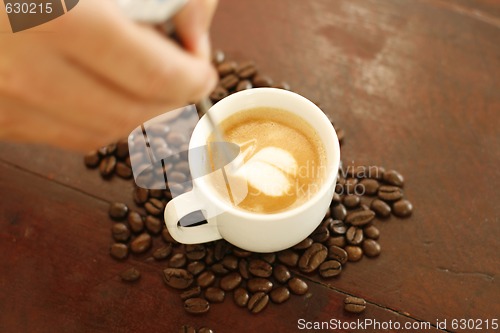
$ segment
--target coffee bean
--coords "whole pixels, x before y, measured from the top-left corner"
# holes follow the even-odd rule
[[[257,88],[262,87],[270,87],[273,85],[273,81],[270,77],[265,75],[258,74],[253,78],[252,82],[253,86]]]
[[[132,232],[137,233],[142,231],[144,227],[144,222],[143,224],[142,216],[138,213],[134,211],[131,211],[128,215],[128,224]]]
[[[275,262],[276,258],[276,254],[274,253],[261,253],[260,256],[261,259],[268,263],[272,265]]]
[[[344,188],[346,194],[352,194],[356,192],[356,185],[358,184],[359,180],[356,178],[347,178],[345,183]]]
[[[300,258],[298,264],[299,269],[303,272],[308,273],[312,272],[318,268],[321,263],[325,260],[328,254],[327,248],[323,245],[319,243],[314,243],[307,249]]]
[[[241,307],[245,307],[247,304],[249,299],[249,295],[247,291],[243,288],[242,289],[241,287],[234,290],[233,297],[235,304]]]
[[[163,228],[163,224],[161,220],[153,216],[149,215],[148,215],[145,220],[145,224],[146,228],[151,234],[156,235],[160,233],[161,232]]]
[[[217,67],[217,71],[220,77],[223,77],[234,72],[236,70],[237,66],[236,62],[232,61],[224,61],[224,62],[218,65]]]
[[[263,292],[267,293],[268,292],[272,289],[273,285],[273,284],[270,280],[263,278],[252,278],[247,281],[247,289],[252,293],[259,292]]]
[[[366,302],[364,299],[351,296],[347,296],[344,300],[344,308],[347,312],[354,313],[362,313],[366,308]]]
[[[108,212],[110,217],[115,220],[123,220],[127,215],[129,210],[127,205],[125,203],[115,202],[110,204],[109,210]]]
[[[288,282],[288,286],[291,292],[297,295],[303,295],[308,292],[308,287],[307,283],[300,279],[301,278],[293,277]]]
[[[359,210],[361,211],[356,211],[349,213],[346,217],[345,221],[350,224],[354,226],[362,226],[367,224],[373,220],[375,216],[375,212],[374,212],[370,210]]]
[[[185,246],[186,256],[188,259],[193,260],[200,260],[204,258],[206,254],[206,249],[204,245],[202,244],[189,244]]]
[[[291,278],[291,276],[290,272],[287,267],[281,264],[279,264],[275,266],[273,270],[273,275],[277,282],[284,284]]]
[[[233,252],[234,255],[240,258],[246,258],[252,255],[252,252],[238,248],[239,247],[234,247],[232,252]]]
[[[178,244],[178,243],[170,234],[167,228],[165,227],[164,227],[161,234],[162,235],[162,239],[167,243]]]
[[[201,261],[192,261],[194,262],[190,262],[187,266],[187,270],[192,274],[195,276],[196,276],[202,272],[206,267],[205,263]]]
[[[335,260],[341,263],[341,264],[345,264],[346,263],[348,259],[348,255],[346,251],[342,248],[338,246],[333,245],[328,248],[328,258],[331,259]]]
[[[184,301],[184,308],[188,313],[195,314],[202,314],[208,312],[210,308],[210,305],[208,301],[202,298],[191,298]]]
[[[187,259],[185,254],[183,253],[176,253],[169,259],[168,263],[169,267],[176,268],[180,268],[185,266],[187,262]]]
[[[164,138],[164,134],[163,133],[162,137],[156,137],[149,140],[150,146],[156,156],[159,156],[158,152],[159,153],[165,152],[164,149],[166,149],[168,147],[167,143]]]
[[[217,261],[218,261],[222,260],[227,253],[229,253],[230,249],[230,244],[224,240],[220,240],[215,243],[214,256]]]
[[[233,271],[237,269],[238,267],[238,258],[233,255],[227,255],[223,258],[222,263],[222,265],[229,270]]]
[[[177,131],[173,131],[169,132],[166,138],[166,141],[169,146],[180,147],[183,143],[187,142],[187,139],[185,135],[184,134]]]
[[[215,262],[214,252],[214,248],[213,247],[209,247],[207,248],[206,249],[206,254],[204,258],[204,260],[205,264],[209,265],[209,266],[214,264]]]
[[[369,207],[375,212],[377,216],[382,217],[389,217],[391,212],[391,207],[385,202],[381,200],[377,199],[374,199]]]
[[[201,288],[200,286],[196,286],[185,291],[180,294],[181,299],[184,300],[191,298],[197,297],[201,295]]]
[[[120,276],[123,281],[129,282],[133,282],[138,280],[141,276],[141,272],[134,267],[132,267],[120,273]]]
[[[339,220],[343,221],[346,217],[347,215],[347,211],[344,205],[343,204],[339,204],[332,207],[332,215],[335,220]]]
[[[172,244],[170,243],[166,245],[156,249],[153,253],[153,258],[157,260],[163,260],[165,259],[171,254],[172,250]]]
[[[168,175],[168,181],[171,182],[171,181],[175,183],[182,183],[186,181],[187,179],[186,173],[185,175],[184,173],[177,171],[170,171]]]
[[[338,236],[330,237],[325,243],[326,246],[334,246],[343,247],[346,245],[346,241],[344,236],[340,235]]]
[[[163,190],[163,195],[169,202],[173,197],[173,196],[171,192],[169,191],[171,190],[166,190],[164,192]]]
[[[144,206],[147,212],[152,215],[156,216],[160,216],[163,212],[164,208],[164,206],[163,202],[158,199],[154,198],[150,198],[148,202],[146,202]]]
[[[117,162],[116,166],[115,167],[115,171],[118,176],[122,178],[127,179],[131,178],[133,174],[132,169],[124,163],[122,162]]]
[[[220,64],[224,61],[226,57],[224,52],[221,50],[215,50],[213,53],[212,57],[212,61],[215,65],[219,65]]]
[[[379,184],[377,180],[368,178],[366,179],[362,179],[359,183],[360,186],[362,186],[365,195],[376,195],[379,187]]]
[[[330,234],[328,228],[322,225],[318,226],[309,237],[313,239],[314,242],[316,242],[320,243],[325,241],[329,238]]]
[[[168,185],[169,190],[172,195],[175,196],[179,195],[185,192],[184,187],[183,185],[172,182],[169,182]]]
[[[268,263],[262,260],[258,259],[254,259],[249,262],[249,264],[248,269],[250,273],[257,277],[265,277],[263,278],[270,277],[272,274],[272,266]]]
[[[345,237],[348,243],[354,245],[360,245],[363,240],[363,230],[354,226],[351,226],[347,231]]]
[[[387,170],[389,171],[385,171],[382,178],[384,182],[388,184],[400,187],[403,187],[404,183],[404,179],[402,175],[396,171],[394,170]]]
[[[129,150],[128,139],[126,138],[121,138],[116,144],[116,149],[115,154],[118,158],[123,159],[125,159],[129,154]]]
[[[284,286],[280,286],[270,292],[270,297],[273,302],[277,304],[280,304],[286,301],[290,298],[290,292],[288,288]]]
[[[348,257],[348,261],[354,262],[358,261],[362,258],[363,254],[363,253],[362,249],[358,246],[352,245],[347,245],[345,248],[346,253],[347,251]]]
[[[373,225],[369,225],[365,227],[364,226],[363,232],[365,237],[367,238],[374,239],[378,239],[380,234],[379,229],[377,228]]]
[[[203,271],[197,278],[197,283],[200,287],[205,288],[211,285],[215,282],[215,274],[211,271]]]
[[[399,187],[395,186],[391,186],[383,185],[385,186],[380,186],[378,192],[378,196],[381,200],[388,201],[396,201],[402,198],[403,196],[402,190]]]
[[[146,252],[151,246],[152,242],[151,236],[150,235],[146,233],[142,233],[134,239],[132,241],[130,244],[130,248],[132,252],[138,254]]]
[[[243,258],[239,260],[238,266],[238,270],[243,279],[248,279],[250,278],[250,274],[248,268],[248,261],[245,259]]]
[[[362,247],[363,251],[366,256],[371,257],[375,257],[379,255],[381,251],[381,247],[379,243],[376,241],[372,239],[367,239],[363,242]]]
[[[116,165],[116,158],[113,156],[108,156],[103,158],[100,162],[99,166],[99,170],[102,177],[107,178],[111,176],[114,173]]]
[[[141,206],[145,203],[146,203],[149,198],[149,190],[144,188],[138,187],[137,186],[134,190],[133,197],[135,203]]]
[[[113,155],[113,154],[116,149],[116,145],[112,144],[109,144],[111,145],[101,147],[97,150],[99,154],[100,155],[104,157],[106,156]]]
[[[341,203],[341,198],[339,194],[338,193],[334,193],[333,197],[332,198],[332,205],[336,205],[340,203]]]
[[[237,66],[236,70],[236,74],[241,78],[243,79],[247,79],[252,77],[257,73],[257,69],[256,64],[252,61],[246,61],[248,62],[244,62]]]
[[[310,238],[308,237],[294,246],[293,247],[294,250],[302,250],[306,249],[312,245],[314,241]]]
[[[229,74],[220,80],[219,83],[222,87],[228,90],[232,89],[233,88],[238,84],[239,80],[238,76],[234,74]]]
[[[238,91],[236,92],[245,90],[250,89],[253,87],[250,81],[248,80],[243,80],[239,82],[235,90]]]
[[[233,290],[238,287],[241,283],[242,279],[241,275],[237,272],[232,272],[227,275],[221,278],[220,283],[219,281],[220,287],[221,289],[225,291],[229,291]]]
[[[179,161],[179,162],[175,164],[174,169],[176,171],[183,173],[184,175],[188,175],[190,173],[189,164],[187,161]]]
[[[197,333],[196,330],[193,326],[188,325],[184,325],[180,328],[179,333]]]
[[[330,228],[331,232],[335,235],[343,235],[346,233],[347,229],[347,228],[344,222],[340,220],[334,220],[332,219],[330,226]]]
[[[363,203],[361,203],[359,207],[355,210],[360,210],[369,211],[370,209],[371,208],[367,205]]]
[[[225,297],[225,293],[222,289],[214,287],[210,287],[208,288],[207,288],[204,295],[207,300],[214,303],[219,303],[223,302]]]
[[[215,332],[211,329],[206,327],[201,327],[198,331],[198,333],[213,333]]]
[[[252,295],[248,301],[247,307],[251,312],[255,314],[261,312],[267,305],[269,301],[269,296],[263,292],[258,292],[253,295]]]
[[[163,198],[163,190],[157,189],[153,189],[149,190],[149,196],[152,198],[160,199]]]
[[[394,214],[395,215],[399,217],[407,217],[411,215],[413,210],[413,207],[410,201],[402,199],[398,201],[393,204],[393,208],[392,210]]]
[[[299,254],[289,249],[288,249],[278,253],[278,260],[282,263],[290,267],[292,267],[296,266],[299,260]]]
[[[357,207],[360,203],[360,197],[356,195],[352,194],[351,194],[344,196],[343,202],[344,206],[351,209]]]
[[[325,219],[331,218],[331,211],[330,207],[328,207],[326,212],[324,218]]]
[[[125,259],[128,255],[128,248],[126,244],[120,243],[116,243],[112,245],[110,249],[110,254],[113,258],[118,259]]]
[[[224,267],[222,263],[216,263],[211,266],[211,269],[215,274],[220,275],[225,275],[230,272],[229,271],[226,267]]]
[[[98,166],[101,158],[99,154],[96,150],[95,150],[88,152],[84,157],[84,161],[85,165],[89,168],[94,168]]]
[[[116,147],[116,143],[111,143],[106,146],[102,147],[98,149],[98,152],[104,156],[108,155],[106,156],[114,155],[116,151],[117,145]]]
[[[115,223],[112,227],[112,235],[115,240],[119,242],[122,242],[127,241],[130,236],[130,231],[126,224],[120,223]]]
[[[216,103],[217,102],[228,96],[229,93],[228,92],[224,87],[218,86],[212,91],[212,92],[209,96],[212,102]]]
[[[320,265],[318,270],[321,277],[326,278],[337,276],[341,273],[342,269],[342,267],[341,263],[335,260],[329,260],[324,262]]]
[[[184,269],[174,268],[167,268],[163,270],[163,275],[164,281],[167,285],[176,289],[185,289],[191,286],[194,280],[193,275]]]
[[[344,187],[338,180],[335,186],[335,190],[334,188],[335,193],[339,195],[344,193]],[[345,179],[344,182],[345,184]]]

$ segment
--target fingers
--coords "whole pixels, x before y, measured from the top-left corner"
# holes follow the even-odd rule
[[[184,51],[177,45],[149,27],[140,26],[123,17],[113,2],[104,2],[93,0],[87,0],[60,19],[55,28],[59,31],[49,36],[63,53],[84,69],[112,85],[125,94],[151,102],[166,103],[180,106],[208,95],[215,85],[217,80],[215,70],[207,60]],[[77,41],[80,47],[75,47],[72,41]]]
[[[148,103],[131,98],[117,90],[112,86],[74,65],[51,50],[44,48],[44,45],[30,39],[24,39],[8,51],[10,62],[3,65],[0,61],[0,101],[10,100],[17,101],[17,105],[29,105],[18,112],[11,114],[5,109],[0,110],[3,115],[10,118],[15,114],[20,120],[13,123],[26,133],[36,134],[37,136],[63,139],[61,133],[85,133],[87,140],[89,136],[95,137],[99,140],[111,140],[119,136],[127,135],[134,128],[143,122],[159,114],[171,110],[175,106],[168,104]],[[53,124],[49,127],[34,126],[37,122],[41,124]],[[37,54],[36,60],[32,58],[32,54]]]
[[[211,55],[209,37],[208,33],[211,22],[217,6],[217,0],[190,0],[185,6],[174,18],[174,24],[176,28],[176,33],[180,38],[184,47],[191,52],[204,59],[209,60]]]

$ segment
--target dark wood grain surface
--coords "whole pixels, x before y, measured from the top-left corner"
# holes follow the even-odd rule
[[[94,172],[84,168],[81,155],[45,147],[0,142],[0,332],[136,332],[149,331],[176,332],[182,324],[191,323],[198,327],[206,325],[218,332],[298,332],[297,320],[317,321],[371,319],[402,322],[448,320],[448,331],[452,319],[500,319],[499,209],[500,117],[500,4],[495,0],[427,1],[225,1],[220,3],[213,30],[214,44],[236,60],[255,60],[262,72],[291,84],[293,90],[317,102],[347,133],[342,152],[343,163],[381,165],[398,170],[406,177],[405,192],[416,208],[410,219],[380,222],[382,253],[381,257],[348,264],[339,279],[325,281],[308,276],[311,296],[295,297],[283,305],[272,305],[257,317],[236,307],[230,299],[213,307],[207,315],[193,317],[185,313],[177,292],[165,287],[160,279],[161,265],[135,258],[119,264],[108,256],[111,223],[107,216],[108,201],[131,201],[132,184],[117,178],[105,182]],[[370,303],[365,313],[359,316],[348,315],[341,308],[346,293],[363,297]],[[139,283],[130,286],[121,282],[117,274],[131,265],[138,266],[144,274]]]

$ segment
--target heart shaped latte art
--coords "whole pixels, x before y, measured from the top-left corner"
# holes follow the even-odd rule
[[[285,195],[289,192],[293,184],[292,180],[296,176],[297,170],[297,162],[293,156],[287,151],[281,148],[273,147],[267,147],[260,150],[247,161],[242,167],[237,170],[236,175],[244,178],[248,183],[251,186],[267,196],[278,197]]]

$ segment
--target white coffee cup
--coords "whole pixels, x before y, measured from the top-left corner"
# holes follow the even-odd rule
[[[213,106],[209,111],[214,122],[218,123],[235,113],[242,110],[261,107],[279,108],[300,116],[315,129],[325,147],[326,161],[325,177],[322,186],[304,204],[286,211],[272,214],[255,213],[236,208],[231,203],[217,195],[215,190],[208,181],[208,177],[193,178],[193,189],[172,199],[167,205],[164,214],[166,226],[172,237],[180,243],[189,244],[203,243],[223,238],[234,245],[243,249],[256,252],[273,252],[288,248],[303,240],[321,223],[332,200],[340,161],[340,146],[335,130],[327,117],[314,103],[295,93],[281,89],[267,88],[257,88],[237,92],[225,98]],[[208,119],[204,115],[196,125],[189,144],[189,162],[192,174],[200,174],[200,170],[193,170],[193,168],[202,168],[201,163],[190,163],[195,159],[200,160],[199,156],[192,155],[201,151],[195,147],[206,146],[207,141],[213,130]],[[196,226],[184,227],[177,222],[183,217],[198,210],[204,213],[208,223]]]

